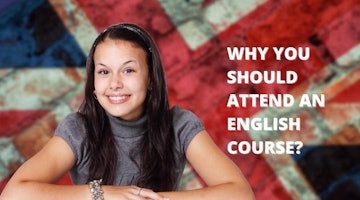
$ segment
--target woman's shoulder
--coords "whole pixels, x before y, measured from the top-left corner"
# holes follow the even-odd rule
[[[199,117],[196,116],[192,111],[185,109],[184,109],[179,106],[175,106],[172,108],[173,118],[173,125],[175,137],[175,142],[177,147],[179,151],[185,153],[187,148],[189,144],[192,140],[200,131],[204,130],[204,126],[202,122]]]
[[[71,112],[73,113],[69,113],[64,119],[62,119],[59,125],[66,126],[75,126],[81,124],[83,124],[83,117],[77,112]]]
[[[65,118],[63,118],[57,127],[54,135],[59,137],[63,139],[69,145],[72,150],[77,161],[76,162],[77,166],[79,164],[78,162],[82,161],[83,155],[82,149],[82,145],[86,135],[86,129],[84,123],[84,121],[79,113],[76,112],[68,114]]]
[[[177,105],[173,107],[172,106],[173,119],[175,121],[183,120],[187,121],[190,120],[200,120],[192,111],[185,109]]]
[[[70,113],[63,119],[62,119],[57,128],[55,132],[55,134],[62,134],[80,132],[84,132],[85,128],[84,121],[81,115],[77,112],[72,112],[74,113]]]
[[[173,123],[175,131],[184,130],[185,127],[186,129],[187,130],[192,129],[196,131],[198,131],[204,129],[204,128],[203,124],[201,120],[196,114],[189,110],[183,108],[179,106],[174,106],[173,108],[172,106],[173,119]]]
[[[79,121],[82,117],[80,113],[78,112],[73,112],[69,113],[63,120],[66,121],[72,120],[72,121],[76,120],[74,121]]]

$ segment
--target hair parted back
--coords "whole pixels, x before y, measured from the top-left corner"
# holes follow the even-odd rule
[[[109,120],[105,111],[94,97],[94,53],[98,44],[102,42],[106,39],[128,41],[141,48],[146,52],[149,71],[150,87],[145,102],[145,113],[147,115],[147,131],[138,147],[141,155],[140,172],[140,176],[138,180],[138,186],[150,188],[156,191],[163,191],[172,190],[175,184],[174,170],[175,166],[174,153],[174,137],[172,123],[172,115],[170,110],[164,70],[158,49],[150,35],[143,29],[137,25],[126,23],[122,23],[109,27],[99,34],[90,50],[86,63],[87,75],[85,86],[85,97],[79,110],[79,114],[83,117],[86,126],[87,136],[84,142],[84,146],[87,150],[90,161],[89,174],[88,181],[102,178],[105,184],[113,184],[116,175],[115,175],[118,156],[115,140],[111,130]]]

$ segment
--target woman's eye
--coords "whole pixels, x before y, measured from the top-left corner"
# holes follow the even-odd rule
[[[99,74],[105,75],[109,73],[109,71],[107,70],[99,70],[98,73]]]
[[[129,69],[125,69],[124,72],[125,74],[129,74],[130,73],[135,72],[135,70],[128,68]]]

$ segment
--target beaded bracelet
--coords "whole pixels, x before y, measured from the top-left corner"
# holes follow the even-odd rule
[[[89,183],[90,193],[91,191],[92,200],[104,200],[103,193],[103,189],[102,191],[101,185],[102,179],[98,180],[94,180],[90,182]]]

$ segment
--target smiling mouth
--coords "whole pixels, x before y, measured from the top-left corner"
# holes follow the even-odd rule
[[[124,95],[120,96],[108,96],[108,99],[111,101],[109,102],[116,103],[122,103],[128,100],[130,96],[131,95]]]

